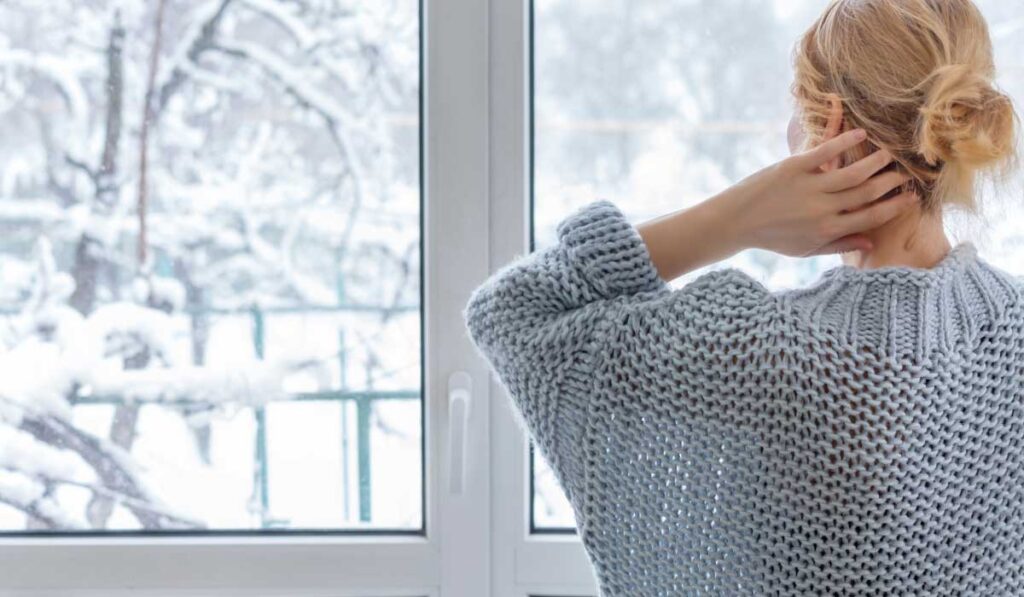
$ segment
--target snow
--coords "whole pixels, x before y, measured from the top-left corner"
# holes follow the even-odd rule
[[[0,221],[7,222],[16,222],[26,220],[44,223],[50,223],[60,221],[64,216],[64,212],[58,204],[50,199],[38,198],[0,198]]]
[[[242,55],[259,65],[272,77],[277,80],[302,103],[333,121],[336,127],[349,132],[368,132],[366,123],[352,115],[349,111],[311,83],[309,78],[303,75],[281,57],[257,44],[242,42],[221,42],[218,46],[224,50]]]
[[[34,410],[48,413],[64,418],[70,414],[70,406],[64,397],[71,383],[72,377],[68,371],[59,367],[60,359],[60,348],[54,344],[35,338],[28,338],[19,343],[15,347],[0,354],[0,371],[5,372],[0,378],[0,397],[4,398],[1,402],[12,402],[21,406],[31,405]]]
[[[94,346],[89,347],[91,355],[101,354],[105,352],[100,343],[109,342],[111,337],[118,335],[132,336],[138,339],[148,347],[154,350],[161,359],[170,359],[173,330],[172,320],[167,314],[132,303],[111,303],[98,307],[86,320],[87,329],[80,333],[92,339]]]
[[[56,85],[65,101],[72,120],[77,123],[77,130],[84,130],[84,122],[89,116],[89,104],[85,90],[79,77],[83,64],[67,57],[63,58],[53,55],[42,55],[15,48],[0,48],[0,68],[22,68],[34,71],[46,78]]]
[[[258,361],[246,367],[214,367],[184,366],[164,369],[154,368],[135,370],[101,370],[92,374],[88,386],[88,395],[105,396],[116,396],[127,403],[138,402],[195,402],[208,405],[214,405],[223,403],[250,406],[262,405],[270,401],[289,398],[282,388],[283,377],[291,371],[292,365]]]
[[[289,33],[301,51],[308,51],[319,41],[320,36],[306,26],[304,22],[282,3],[275,0],[242,0],[244,4],[253,10],[263,14],[277,23]]]
[[[212,0],[185,4],[167,20],[157,85],[169,93],[151,130],[147,168],[147,263],[137,263],[140,104],[152,41],[152,6],[141,0],[93,4],[59,0],[52,3],[0,2],[0,247],[0,470],[9,471],[0,490],[0,529],[23,529],[31,515],[56,528],[207,528],[419,526],[420,417],[416,397],[394,400],[373,415],[373,520],[358,521],[354,405],[337,391],[377,390],[416,391],[419,386],[418,256],[406,249],[416,244],[419,212],[416,61],[382,65],[382,55],[355,51],[381,40],[408,47],[401,56],[417,56],[416,2],[403,0],[387,11],[368,6],[299,5],[268,0]],[[121,125],[112,171],[101,175],[111,103],[106,48],[118,14],[125,33]],[[256,412],[266,413],[268,512],[256,500]],[[96,518],[90,503],[110,499],[111,515]],[[362,33],[359,12],[371,10],[374,27]],[[385,71],[396,79],[386,88],[375,81]],[[342,263],[343,255],[374,255]]]
[[[6,499],[19,504],[30,504],[40,498],[44,492],[44,487],[39,483],[33,481],[24,475],[10,471],[4,470],[0,470],[0,494]]]
[[[134,299],[140,303],[151,302],[158,305],[163,305],[170,311],[179,311],[185,307],[187,291],[179,281],[169,277],[157,276],[137,277],[133,283]]]
[[[80,458],[71,451],[56,448],[38,441],[29,434],[10,427],[0,426],[0,469],[18,470],[24,473],[55,479],[79,480],[89,478],[88,469]]]
[[[45,495],[45,487],[40,483],[22,474],[16,472],[0,469],[0,502],[31,509],[56,522],[60,527],[73,530],[87,528],[84,521],[67,513],[51,498]]]

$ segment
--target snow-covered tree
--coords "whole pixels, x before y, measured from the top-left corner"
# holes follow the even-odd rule
[[[338,385],[324,369],[337,359],[338,347],[294,351],[286,357],[257,354],[227,366],[211,365],[209,339],[215,313],[330,309],[349,304],[373,307],[371,321],[352,326],[354,354],[368,364],[368,384],[396,364],[380,358],[378,345],[405,307],[418,302],[418,11],[410,0],[12,0],[0,4],[0,374],[0,503],[23,513],[31,529],[192,528],[209,525],[151,489],[133,453],[143,404],[162,404],[190,423],[199,451],[210,442],[204,415],[262,406],[288,397],[287,385],[297,377],[316,391]],[[109,423],[97,432],[75,423],[75,408],[99,401],[115,405]],[[131,513],[126,522],[111,522],[120,511]]]

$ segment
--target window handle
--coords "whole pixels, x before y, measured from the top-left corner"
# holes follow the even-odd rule
[[[458,495],[462,493],[464,485],[466,462],[466,440],[468,432],[468,423],[472,386],[472,380],[469,374],[459,370],[450,376],[448,382],[449,446],[449,490],[451,494]]]

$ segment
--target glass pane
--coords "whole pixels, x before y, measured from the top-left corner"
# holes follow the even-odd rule
[[[532,527],[533,532],[573,532],[575,518],[570,504],[560,486],[554,473],[538,450],[530,449],[530,457],[533,474]]]
[[[708,2],[677,0],[574,2],[567,0],[534,0],[534,125],[533,136],[534,234],[538,248],[553,243],[557,223],[576,208],[597,198],[613,199],[635,222],[693,204],[788,154],[785,132],[790,115],[791,48],[794,42],[827,3],[823,0],[735,0]],[[1019,111],[1024,104],[1024,10],[1019,3],[984,0],[978,2],[992,26],[1001,86],[1015,97]],[[837,256],[798,260],[758,251],[746,251],[729,262],[774,288],[803,285],[839,262]],[[1003,217],[995,208],[986,220],[993,225],[976,244],[994,264],[1024,274],[1024,227],[1017,212]],[[535,529],[572,526],[572,513],[545,466],[536,466],[532,514]],[[695,272],[673,283],[678,287],[702,272]],[[1012,197],[1019,200],[1019,181],[1014,182]]]
[[[420,8],[418,0],[354,1],[11,0],[0,4],[0,327],[0,532],[321,531],[380,529],[417,532],[422,529],[420,166]]]

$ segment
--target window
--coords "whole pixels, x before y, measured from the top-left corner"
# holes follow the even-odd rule
[[[43,3],[18,0],[0,6],[0,160],[0,227],[2,386],[6,402],[13,382],[39,383],[21,372],[38,361],[8,355],[26,313],[41,306],[58,316],[35,328],[37,357],[49,359],[72,334],[53,336],[55,325],[86,319],[72,305],[76,230],[103,242],[104,271],[90,278],[95,308],[130,303],[132,308],[108,309],[105,324],[121,336],[84,354],[121,384],[78,388],[83,403],[72,408],[61,394],[43,405],[63,408],[62,429],[104,443],[128,471],[145,477],[153,501],[192,522],[203,515],[207,526],[142,524],[130,509],[148,505],[110,492],[99,483],[64,491],[22,479],[31,467],[81,466],[78,457],[48,459],[75,446],[48,445],[10,469],[23,432],[19,404],[0,409],[0,484],[44,515],[67,510],[74,519],[46,525],[11,504],[0,506],[0,592],[181,595],[193,594],[405,596],[484,595],[489,578],[482,566],[463,571],[448,563],[462,553],[485,554],[490,488],[478,455],[488,456],[486,370],[461,330],[464,299],[488,272],[485,236],[474,232],[486,217],[487,103],[478,91],[486,79],[486,4],[470,0],[387,0],[376,4],[345,0],[144,0]],[[482,394],[466,418],[464,481],[457,489],[449,485],[447,378],[459,369],[468,372]],[[110,54],[122,62],[123,109],[116,176],[102,176]],[[217,243],[201,263],[203,297],[191,297],[176,262],[203,244]],[[112,448],[108,430],[118,407],[139,411],[132,450]],[[93,489],[112,501],[104,528],[71,529],[89,525]],[[174,90],[160,114],[141,124],[151,72],[155,113],[165,84]],[[103,217],[92,217],[74,202],[94,199],[103,187]],[[196,361],[191,326],[207,326],[203,361]],[[145,202],[139,202],[142,129],[147,129]],[[131,400],[110,400],[103,389],[130,390]],[[149,352],[132,346],[168,336]],[[40,279],[47,301],[32,300]],[[200,453],[209,437],[210,464]]]
[[[714,194],[732,182],[789,154],[784,133],[791,113],[789,89],[791,46],[826,3],[814,0],[751,0],[708,3],[671,0],[640,2],[612,0],[594,5],[564,0],[534,0],[533,228],[536,247],[554,242],[554,225],[574,209],[598,197],[614,199],[635,222],[682,208]],[[1001,86],[1024,106],[1024,41],[1020,6],[994,0],[978,1],[991,26]],[[825,269],[838,263],[838,258],[794,259],[759,251],[747,251],[729,261],[774,289],[809,284]],[[542,532],[572,530],[572,513],[548,467],[536,459],[531,524]],[[1002,217],[998,201],[988,219],[998,224],[984,235],[992,241],[979,248],[993,263],[1024,275],[1024,236],[1019,217]],[[695,272],[674,283],[679,286],[701,272]],[[1020,185],[1016,180],[1001,192]]]
[[[785,154],[790,44],[824,4],[823,0],[609,0],[589,4],[564,0],[92,0],[0,1],[0,428],[0,593],[203,595],[506,597],[596,595],[589,562],[572,530],[572,513],[549,470],[534,457],[501,389],[462,332],[462,309],[471,290],[509,260],[554,241],[554,225],[572,209],[600,196],[616,200],[636,221],[696,201]],[[1024,13],[1013,3],[981,0],[992,23],[1003,85],[1024,105]],[[750,251],[734,262],[775,286],[802,284],[830,265],[829,260],[798,261]],[[1020,221],[999,217],[988,255],[1009,269],[1024,264]]]
[[[0,372],[0,442],[9,448],[0,457],[0,530],[17,532],[389,529],[419,531],[423,525],[420,301],[419,10],[416,0],[376,3],[176,2],[163,0],[128,3],[12,2],[0,7],[0,154],[5,164],[0,195]]]

